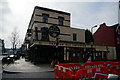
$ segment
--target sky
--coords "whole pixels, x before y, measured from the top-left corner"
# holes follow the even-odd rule
[[[93,31],[94,33],[99,27],[99,25],[103,23],[105,23],[109,26],[111,26],[118,23],[118,0],[73,0],[75,1],[71,0],[0,0],[0,39],[4,39],[6,49],[7,48],[11,48],[11,44],[9,38],[7,38],[11,35],[11,31],[12,33],[15,28],[16,28],[20,36],[20,43],[22,44],[25,37],[26,32],[31,18],[31,16],[33,12],[35,6],[38,6],[53,9],[63,11],[70,13],[71,13],[71,27],[82,29],[88,29],[90,30],[93,26],[97,25],[98,27],[94,28]]]

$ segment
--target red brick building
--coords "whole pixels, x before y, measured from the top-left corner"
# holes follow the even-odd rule
[[[114,46],[116,47],[117,59],[120,59],[120,26],[119,28],[118,24],[116,24],[112,26],[108,26],[104,23],[102,24],[101,24],[97,31],[94,33],[94,44],[97,45],[101,45]]]

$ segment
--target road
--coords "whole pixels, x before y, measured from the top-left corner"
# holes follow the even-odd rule
[[[27,62],[23,59],[21,59],[14,62],[15,63],[8,65],[10,66],[5,67],[2,75],[2,80],[39,80],[43,79],[47,80],[51,79],[54,80],[54,76],[55,78],[54,73],[54,68],[50,67],[50,64],[43,64],[35,65],[30,62]]]
[[[54,72],[48,71],[50,72],[28,72],[14,73],[3,73],[3,79],[1,80],[39,80],[43,79],[47,80],[51,79],[54,80]]]

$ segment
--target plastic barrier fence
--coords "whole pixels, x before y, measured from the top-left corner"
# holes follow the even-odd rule
[[[110,72],[108,73],[112,74],[115,74],[120,76],[120,65],[114,65],[116,66],[111,66],[110,68]]]
[[[108,79],[108,75],[107,74],[99,73],[95,73],[95,79],[93,80],[108,80],[107,77]]]
[[[81,64],[82,63],[68,63],[66,64],[58,64],[61,66],[71,69],[74,73],[78,70],[83,68]]]
[[[108,61],[104,64],[108,67],[108,70],[111,66],[120,65],[120,62],[114,62]]]
[[[55,65],[55,79],[62,79],[63,75],[62,73],[63,71],[63,67],[58,65]]]
[[[99,61],[95,62],[88,62],[84,63],[83,68],[88,69],[89,68],[93,68],[105,66],[104,62],[102,61]]]
[[[75,74],[77,70],[82,69],[82,65],[79,63],[69,63],[65,64],[61,64],[55,65],[55,79],[64,79],[62,78],[66,79],[64,78],[71,79],[75,78]]]
[[[93,68],[85,69],[81,69],[76,72],[75,80],[77,80],[81,79],[82,80],[82,79],[87,80],[85,79],[89,80],[94,78],[95,73],[106,73],[107,75],[107,69],[104,65],[103,67]]]
[[[77,79],[82,78],[89,79],[93,77],[93,76],[96,72],[98,73],[113,74],[119,75],[120,73],[120,63],[116,62],[112,62],[108,61],[104,64],[104,62],[102,61],[98,61],[96,62],[87,62],[83,64],[83,66],[79,63],[73,63],[61,64],[55,65],[55,79],[60,79],[58,80],[63,79],[70,79],[68,80],[72,79],[72,80],[74,79],[79,80]],[[107,66],[107,65],[113,65],[109,67],[111,68],[109,70]]]

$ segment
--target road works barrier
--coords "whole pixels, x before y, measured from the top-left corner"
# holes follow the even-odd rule
[[[104,62],[102,61],[99,61],[95,62],[88,62],[84,63],[83,68],[88,69],[89,68],[93,68],[105,66]]]
[[[65,78],[71,79],[75,78],[76,71],[78,71],[78,70],[83,68],[81,64],[79,63],[69,63],[65,64],[61,64],[55,65],[55,79],[67,79]]]
[[[111,66],[110,69],[111,70],[108,70],[110,74],[115,74],[120,76],[120,65],[113,65],[115,66]]]
[[[120,65],[120,62],[115,62],[107,61],[105,64],[105,66],[109,67],[113,66]]]
[[[100,67],[94,68],[85,69],[81,69],[76,72],[75,80],[83,79],[82,80],[84,79],[87,80],[85,79],[89,80],[93,79],[95,75],[95,73],[103,73],[107,74],[107,68],[104,66]]]
[[[71,80],[77,80],[81,79],[85,78],[83,79],[88,79],[88,80],[92,78],[95,78],[94,74],[97,73],[102,73],[107,75],[108,74],[114,74],[119,75],[120,73],[120,63],[116,62],[108,62],[104,63],[103,61],[99,61],[95,62],[87,62],[83,64],[83,65],[82,67],[81,63],[71,63],[61,64],[55,65],[55,79],[60,80],[68,79]],[[109,64],[112,64],[112,67],[111,65],[109,70],[107,67],[108,63]],[[99,76],[100,78],[100,75]]]

